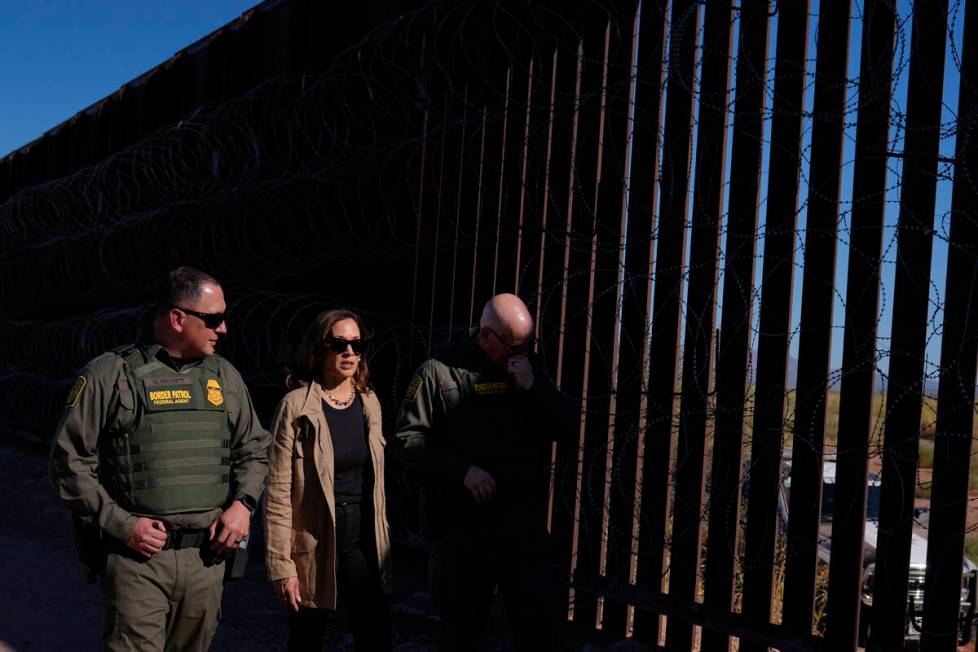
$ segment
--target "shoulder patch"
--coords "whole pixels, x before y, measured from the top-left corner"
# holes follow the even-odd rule
[[[87,383],[85,376],[79,376],[71,388],[66,403],[66,408],[70,408],[75,407],[79,399],[81,393],[84,389]]]
[[[423,382],[422,378],[420,374],[416,374],[408,386],[405,395],[405,401],[414,401]]]

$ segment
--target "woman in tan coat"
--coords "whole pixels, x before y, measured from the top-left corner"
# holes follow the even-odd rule
[[[307,332],[300,346],[296,373],[288,380],[292,389],[279,404],[274,421],[265,515],[267,568],[277,593],[290,614],[289,650],[320,650],[330,610],[336,609],[338,597],[346,608],[357,650],[390,650],[391,644],[389,597],[391,583],[389,529],[385,511],[384,448],[379,401],[368,385],[369,372],[364,357],[366,334],[361,317],[345,309],[321,312]]]

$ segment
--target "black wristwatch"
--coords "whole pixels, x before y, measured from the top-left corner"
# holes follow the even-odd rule
[[[246,508],[250,513],[254,513],[257,507],[257,501],[249,495],[243,495],[238,499]]]

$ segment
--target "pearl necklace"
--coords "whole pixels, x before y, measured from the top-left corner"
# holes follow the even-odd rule
[[[346,407],[352,403],[356,395],[356,389],[352,387],[349,397],[345,399],[340,399],[324,387],[322,389],[325,397],[337,407]]]

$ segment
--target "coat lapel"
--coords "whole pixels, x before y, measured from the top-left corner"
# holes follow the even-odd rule
[[[312,381],[308,386],[304,401],[299,413],[299,417],[306,417],[313,426],[315,437],[314,461],[322,490],[327,502],[330,517],[335,523],[334,470],[333,466],[334,461],[332,440],[322,406],[321,390],[318,382]]]

